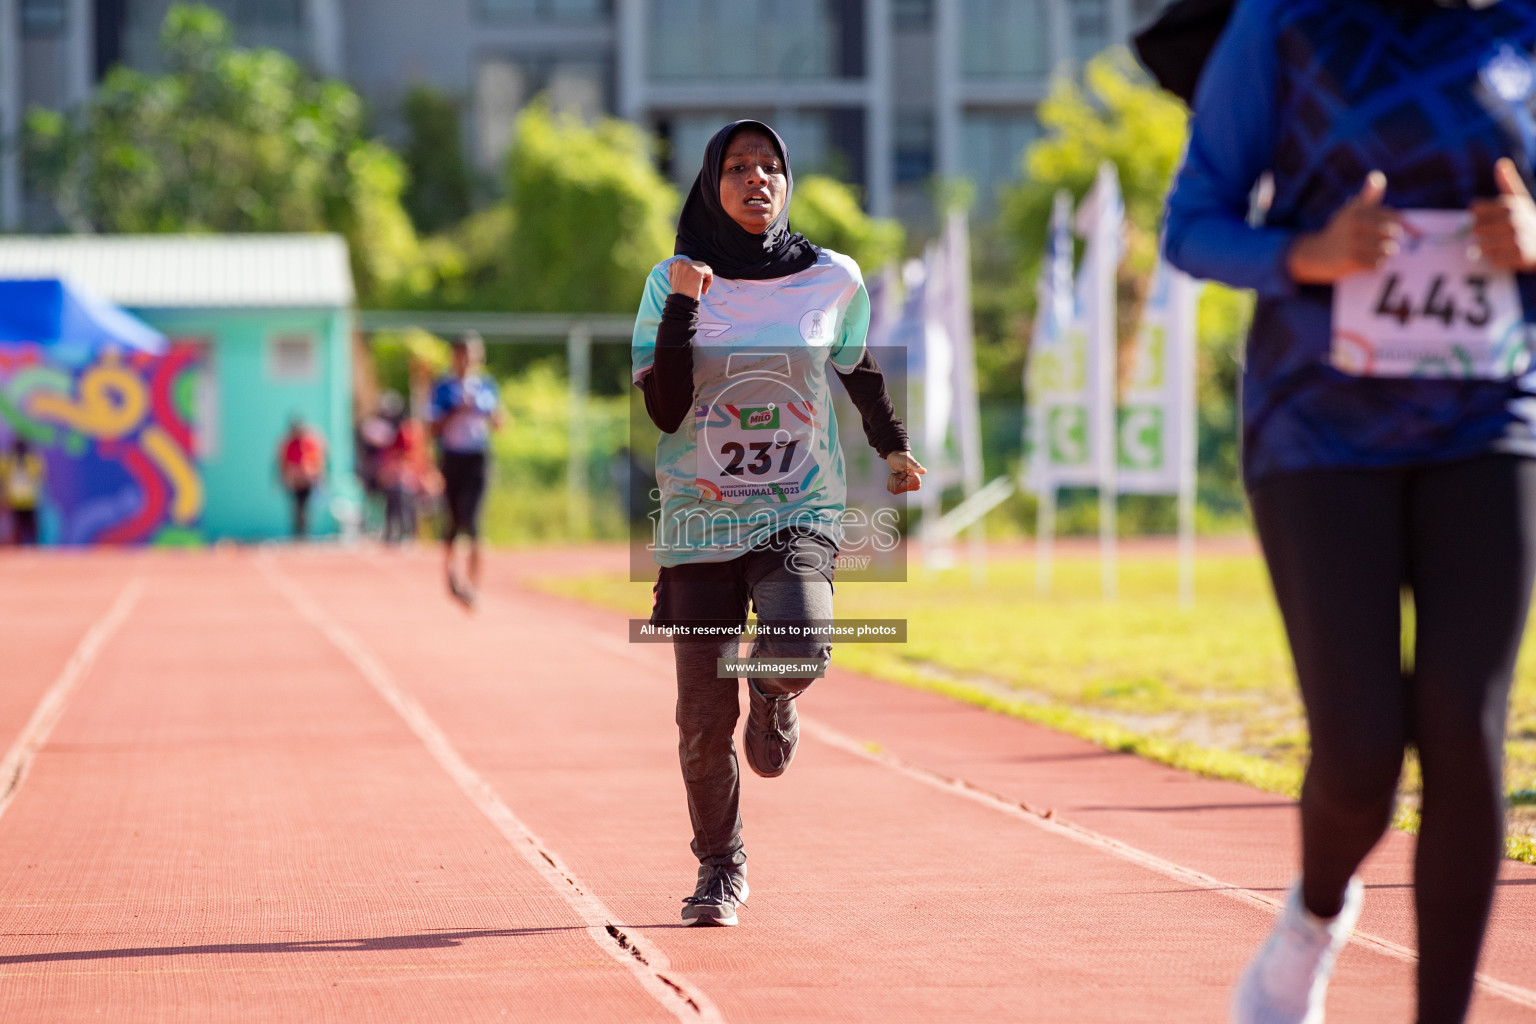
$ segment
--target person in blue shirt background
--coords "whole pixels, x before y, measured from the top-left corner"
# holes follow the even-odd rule
[[[1390,823],[1405,750],[1416,746],[1424,779],[1416,868],[1419,1024],[1464,1021],[1504,843],[1502,760],[1508,696],[1536,569],[1536,381],[1531,371],[1530,336],[1536,305],[1536,207],[1528,193],[1536,160],[1536,5],[1529,0],[1469,3],[1423,0],[1240,0],[1198,83],[1186,158],[1169,199],[1165,248],[1168,261],[1190,273],[1258,292],[1242,380],[1244,475],[1256,524],[1290,642],[1311,736],[1311,755],[1301,798],[1302,874],[1273,933],[1237,984],[1232,1019],[1243,1024],[1320,1024],[1332,964],[1359,916],[1362,888],[1355,871]],[[1402,651],[1402,594],[1411,593],[1415,615],[1412,654]],[[1250,221],[1250,198],[1267,175],[1273,191],[1258,224]]]
[[[490,434],[501,427],[503,417],[498,390],[493,380],[480,371],[484,360],[483,341],[477,333],[466,332],[453,341],[451,371],[433,385],[430,409],[431,430],[439,448],[447,517],[444,539],[444,568],[450,593],[467,606],[473,605],[479,584],[481,568],[479,517],[487,480]],[[461,535],[469,539],[466,572],[461,575],[456,564],[456,540]]]

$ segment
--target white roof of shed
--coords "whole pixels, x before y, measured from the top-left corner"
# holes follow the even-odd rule
[[[355,298],[346,242],[335,234],[255,234],[247,235],[130,235],[0,236],[0,278],[64,277],[121,306],[144,309],[168,308],[351,307]]]

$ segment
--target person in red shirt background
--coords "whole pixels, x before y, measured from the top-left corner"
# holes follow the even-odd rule
[[[379,482],[387,500],[383,539],[387,543],[398,543],[415,538],[417,530],[417,513],[422,499],[443,493],[442,479],[431,457],[430,446],[426,428],[419,420],[407,417],[401,420],[391,443],[382,453],[379,471]]]
[[[279,471],[283,485],[290,495],[293,506],[292,532],[295,539],[303,539],[307,533],[307,506],[314,489],[323,480],[326,455],[325,443],[319,434],[308,427],[300,417],[294,416],[278,452]]]

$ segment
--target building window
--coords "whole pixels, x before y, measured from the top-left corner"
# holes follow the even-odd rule
[[[996,201],[1000,187],[1013,183],[1022,177],[1022,158],[1025,150],[1042,132],[1033,114],[1025,112],[968,112],[962,118],[962,156],[964,172],[977,186],[978,205],[983,209],[990,208]]]
[[[500,168],[511,143],[517,115],[530,101],[542,94],[556,111],[571,113],[588,120],[596,118],[606,110],[609,87],[609,66],[602,61],[578,57],[566,58],[531,57],[527,58],[495,57],[482,61],[477,71],[474,108],[475,126],[475,148],[477,163],[484,170],[495,171]]]
[[[611,0],[479,0],[482,13],[488,18],[514,20],[566,22],[600,21],[607,18],[611,11]]]
[[[302,62],[307,61],[312,51],[306,16],[306,0],[203,0],[206,4],[222,13],[229,21],[236,44],[242,47],[268,47],[277,49]],[[124,61],[132,67],[143,70],[156,70],[162,67],[163,57],[159,44],[160,31],[167,13],[174,0],[126,0],[122,52]]]
[[[318,375],[318,356],[317,345],[313,336],[301,334],[274,336],[268,343],[268,375],[272,381],[284,383],[306,383],[314,381]]]
[[[64,0],[22,0],[20,11],[21,26],[23,35],[29,38],[48,38],[57,36],[63,33],[66,22],[66,9]]]
[[[659,80],[728,79],[765,78],[773,81],[859,77],[863,75],[863,0],[651,0],[648,47],[650,75]]]
[[[1070,12],[1074,61],[1085,63],[1109,45],[1109,19],[1108,0],[1070,0]]]
[[[927,113],[903,113],[896,116],[894,125],[895,163],[894,175],[897,185],[923,182],[931,178],[935,170],[935,133],[933,117]]]
[[[892,13],[894,26],[897,31],[923,31],[931,28],[933,17],[933,0],[892,0]]]
[[[961,12],[961,67],[963,76],[969,79],[985,80],[1040,79],[1047,77],[1050,71],[1049,38],[1049,14],[1045,0],[964,0]]]

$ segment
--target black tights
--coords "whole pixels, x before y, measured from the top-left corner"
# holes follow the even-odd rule
[[[1405,746],[1416,745],[1423,773],[1422,823],[1415,863],[1420,1024],[1460,1023],[1465,1017],[1504,843],[1502,765],[1508,695],[1531,592],[1536,544],[1536,460],[1490,455],[1442,465],[1390,470],[1317,471],[1280,476],[1259,483],[1251,494],[1254,516],[1291,646],[1311,734],[1311,756],[1301,797],[1303,900],[1313,913],[1326,917],[1339,913],[1347,881],[1389,825]],[[1413,596],[1416,620],[1411,668],[1405,668],[1401,642],[1401,596],[1405,587]]]

